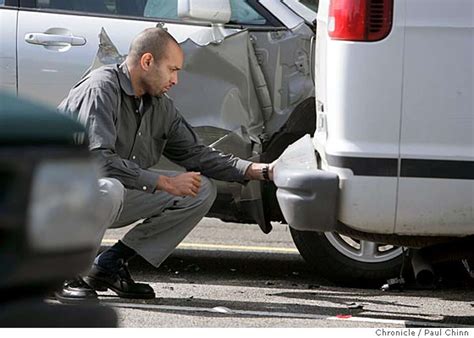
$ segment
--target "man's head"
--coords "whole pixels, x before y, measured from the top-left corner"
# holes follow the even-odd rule
[[[161,28],[149,28],[140,33],[131,43],[127,60],[127,65],[129,69],[133,87],[136,95],[140,96],[146,93],[154,96],[163,94],[178,82],[178,71],[182,68],[184,60],[184,55],[178,43],[168,32]]]

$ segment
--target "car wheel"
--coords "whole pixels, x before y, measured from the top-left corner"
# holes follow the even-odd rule
[[[358,240],[332,232],[321,233],[317,232],[295,230],[290,227],[290,231],[294,242],[300,253],[307,262],[322,276],[338,284],[346,286],[369,287],[379,287],[389,279],[399,276],[402,267],[403,251],[401,247],[374,243],[374,242]]]

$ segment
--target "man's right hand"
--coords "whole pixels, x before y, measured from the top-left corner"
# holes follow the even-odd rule
[[[170,177],[161,175],[158,180],[157,185],[157,189],[165,191],[173,195],[178,196],[189,196],[196,197],[199,191],[201,183],[201,174],[198,172],[188,172],[175,176]]]

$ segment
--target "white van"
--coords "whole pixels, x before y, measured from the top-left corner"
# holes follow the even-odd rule
[[[320,0],[317,18],[316,51],[316,92],[317,126],[313,141],[318,157],[318,172],[310,167],[297,169],[282,165],[277,173],[278,198],[285,217],[291,226],[296,245],[307,260],[319,262],[317,268],[334,279],[364,283],[368,281],[397,276],[400,259],[400,246],[425,247],[438,243],[451,242],[451,246],[441,245],[425,254],[428,260],[440,261],[450,256],[460,258],[474,254],[473,238],[474,230],[474,112],[473,108],[474,20],[474,2],[470,0]],[[375,244],[366,240],[394,245]],[[325,256],[327,260],[313,259]]]

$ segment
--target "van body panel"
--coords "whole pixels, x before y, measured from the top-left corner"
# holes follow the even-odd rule
[[[440,0],[394,0],[392,31],[385,39],[375,42],[356,42],[329,39],[327,28],[330,0],[321,0],[318,13],[316,55],[315,59],[317,124],[313,142],[321,158],[320,165],[322,169],[337,173],[340,179],[340,189],[338,219],[350,227],[364,232],[407,235],[460,236],[474,234],[474,117],[473,100],[474,30],[474,3],[469,0],[444,1]]]
[[[383,40],[376,42],[359,42],[331,40],[328,35],[327,28],[329,1],[321,1],[318,13],[316,67],[317,128],[314,141],[316,149],[322,158],[322,168],[339,173],[341,190],[338,217],[340,221],[356,229],[364,231],[380,233],[392,233],[395,227],[397,190],[396,165],[394,177],[374,177],[363,174],[354,175],[350,167],[340,171],[334,163],[328,162],[328,157],[343,159],[348,157],[364,158],[399,159],[400,124],[403,75],[403,54],[404,32],[405,1],[398,1],[394,11],[393,26],[390,34]]]
[[[400,180],[396,227],[395,232],[400,234],[441,235],[465,235],[474,233],[473,215],[474,197],[474,109],[473,104],[474,22],[473,18],[474,4],[469,0],[453,0],[448,2],[441,0],[420,0],[407,2],[404,55],[403,105],[400,155],[402,159],[402,171]],[[405,173],[404,166],[405,159],[425,159],[415,162],[409,173]],[[432,170],[426,171],[427,164]],[[420,177],[404,177],[414,175]]]

